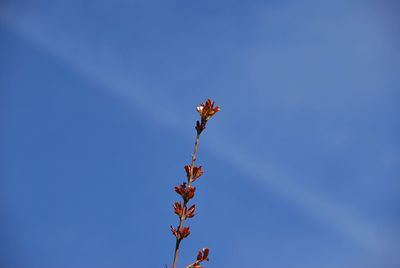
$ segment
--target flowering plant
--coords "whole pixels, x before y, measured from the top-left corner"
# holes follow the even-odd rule
[[[179,223],[177,227],[171,226],[171,231],[176,239],[173,263],[172,268],[176,268],[178,257],[179,248],[182,240],[190,235],[190,228],[187,226],[183,226],[186,219],[191,218],[195,216],[196,204],[194,204],[188,208],[188,203],[194,196],[197,187],[190,185],[195,182],[199,177],[203,175],[203,171],[202,166],[195,166],[196,157],[199,144],[200,135],[204,130],[209,119],[217,113],[220,109],[218,106],[214,107],[214,103],[210,98],[205,103],[201,103],[196,109],[199,113],[201,119],[196,122],[195,128],[197,133],[195,141],[194,150],[192,155],[191,164],[184,166],[184,170],[186,171],[187,181],[175,187],[175,192],[181,196],[183,202],[174,202],[173,209],[179,218]],[[208,260],[209,250],[208,248],[204,248],[199,251],[195,262],[194,262],[185,268],[202,268],[201,263]]]

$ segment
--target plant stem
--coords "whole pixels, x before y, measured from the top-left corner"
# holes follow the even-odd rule
[[[193,177],[193,171],[197,153],[198,149],[200,133],[197,133],[195,142],[194,149],[192,156],[191,164],[190,175],[188,179],[188,185],[187,187],[189,188],[191,182]],[[178,258],[179,247],[180,245],[181,239],[176,238],[176,243],[174,257],[173,264],[172,268],[176,268],[176,266]],[[183,207],[184,214],[180,217],[180,222],[178,227],[177,230],[179,232],[183,226],[186,216],[185,214],[187,210],[187,202],[188,201],[184,200]]]

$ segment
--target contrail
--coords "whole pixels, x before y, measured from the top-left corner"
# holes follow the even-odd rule
[[[291,200],[293,205],[303,210],[316,219],[323,222],[352,241],[378,257],[384,254],[385,250],[389,245],[376,230],[366,222],[359,219],[343,208],[339,207],[329,200],[325,199],[321,196],[294,183],[290,176],[270,163],[265,163],[262,159],[255,157],[253,153],[247,151],[243,148],[238,148],[237,144],[227,141],[225,134],[217,129],[216,135],[210,137],[207,146],[208,150],[218,156],[241,172],[247,174],[246,178],[250,178],[275,194],[277,193],[286,199]],[[180,128],[179,123],[183,117],[169,107],[169,109],[160,110],[161,104],[154,101],[144,89],[148,87],[138,79],[132,78],[132,74],[128,74],[121,65],[115,64],[111,68],[107,65],[96,64],[94,58],[87,55],[93,55],[92,48],[70,40],[53,38],[51,33],[39,25],[35,27],[35,21],[24,18],[16,18],[0,13],[0,20],[3,25],[15,32],[81,73],[89,79],[100,86],[112,95],[126,102],[140,112],[140,116],[146,116],[162,127],[169,128],[175,130]]]

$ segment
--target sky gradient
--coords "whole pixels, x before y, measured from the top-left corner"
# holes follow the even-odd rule
[[[198,205],[198,215],[188,222],[193,233],[182,245],[180,267],[193,261],[199,248],[206,246],[211,248],[209,267],[346,268],[395,268],[400,266],[400,122],[399,118],[400,82],[400,5],[394,1],[236,1],[147,1],[7,0],[0,3],[0,216],[0,266],[10,268],[88,268],[162,267],[172,262],[174,241],[168,226],[177,222],[171,206],[178,198],[172,188],[185,178],[183,166],[189,163],[195,136],[194,124],[198,117],[195,107],[210,96],[222,109],[210,122],[201,139],[198,160],[206,172],[199,180],[195,200]]]

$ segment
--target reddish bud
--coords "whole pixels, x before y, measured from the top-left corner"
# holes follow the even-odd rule
[[[190,235],[190,227],[184,227],[180,229],[179,228],[177,229],[171,226],[171,231],[175,237],[179,240],[181,240],[185,238]]]
[[[176,228],[172,227],[172,225],[170,226],[172,234],[176,237],[178,237],[178,232]]]
[[[189,268],[201,268],[204,267],[199,264],[204,261],[208,261],[209,260],[208,256],[209,254],[209,250],[208,248],[204,248],[198,252],[197,259],[196,261],[188,266],[186,267]]]
[[[192,169],[191,166],[187,165],[183,167],[185,169],[188,180],[188,182],[193,182],[203,174],[204,172],[202,168],[202,166],[197,166],[199,167],[194,166],[192,171]]]
[[[209,250],[208,248],[204,248],[198,252],[197,261],[207,261],[209,260],[208,256],[209,254]]]
[[[180,217],[182,217],[183,213],[183,209],[184,210],[180,202],[175,202],[173,206],[174,212]]]
[[[182,183],[181,185],[175,187],[175,192],[182,196],[183,198],[186,192],[186,183]]]
[[[179,231],[181,239],[183,239],[190,235],[190,228],[188,227],[184,227]]]
[[[179,194],[183,199],[186,202],[190,200],[190,199],[194,197],[194,193],[196,189],[197,188],[192,186],[185,184],[187,183],[183,183],[180,185],[175,187],[175,192]]]
[[[206,127],[206,124],[203,120],[201,124],[199,121],[196,121],[196,125],[195,129],[196,129],[198,134],[201,134],[202,132]]]
[[[195,204],[193,205],[188,209],[187,208],[186,214],[186,218],[191,218],[195,216],[195,212],[196,206]]]
[[[214,101],[210,100],[212,99],[206,99],[208,100],[204,103],[201,103],[200,105],[196,107],[196,109],[200,114],[201,118],[204,123],[208,121],[213,115],[219,111],[220,111],[220,107],[214,107]]]
[[[193,198],[194,196],[194,192],[195,194],[196,187],[188,186],[186,194],[186,200],[189,200]]]

